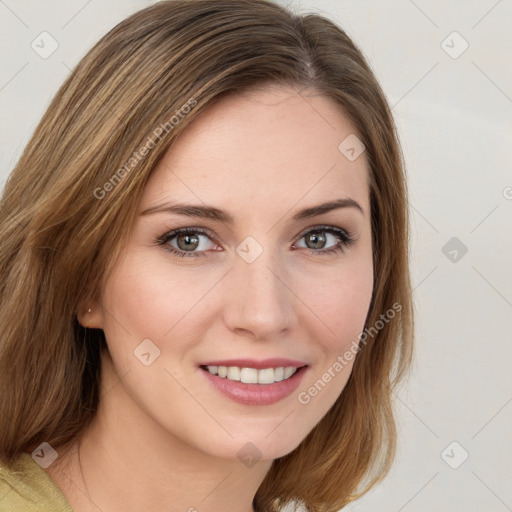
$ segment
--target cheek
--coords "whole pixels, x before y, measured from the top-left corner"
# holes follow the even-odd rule
[[[330,272],[330,276],[325,276],[321,279],[311,279],[309,286],[311,291],[308,295],[312,301],[311,309],[319,312],[316,324],[318,331],[316,338],[311,331],[311,339],[317,340],[317,345],[322,355],[308,382],[302,390],[303,394],[299,396],[299,402],[304,405],[310,404],[319,416],[324,415],[334,403],[347,383],[355,361],[359,340],[369,310],[373,289],[373,263],[370,244],[364,246],[364,250],[346,259],[336,272]]]
[[[207,280],[198,280],[197,272],[193,272],[192,267],[172,269],[158,258],[148,258],[144,260],[136,255],[128,255],[107,283],[103,297],[103,303],[107,312],[105,320],[106,329],[112,328],[118,330],[121,326],[135,338],[153,338],[161,341],[173,328],[179,329],[180,323],[188,315],[193,314],[194,307],[207,293],[212,284]]]
[[[302,278],[300,295],[311,312],[308,317],[312,318],[308,324],[310,329],[317,329],[310,332],[311,339],[316,339],[325,352],[331,355],[335,352],[344,352],[354,339],[361,333],[370,305],[373,287],[373,274],[371,260],[365,261],[361,260],[349,265],[342,266],[338,269],[319,272],[306,278]]]
[[[348,265],[337,273],[337,277],[330,275],[329,279],[317,275],[316,279],[311,276],[304,283],[303,296],[308,297],[306,304],[315,314],[308,313],[308,321],[304,324],[316,346],[318,357],[309,376],[297,392],[297,400],[305,415],[309,428],[313,428],[317,421],[327,413],[342,392],[349,378],[355,361],[359,337],[364,327],[364,323],[369,309],[373,287],[373,274],[371,260],[365,264]]]

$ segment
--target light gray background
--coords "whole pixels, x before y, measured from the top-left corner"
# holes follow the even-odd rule
[[[318,11],[337,21],[364,51],[387,95],[400,130],[409,179],[412,226],[412,265],[416,319],[417,352],[412,376],[395,396],[399,421],[399,454],[389,478],[345,510],[364,512],[430,512],[434,511],[497,512],[512,511],[512,373],[509,368],[512,358],[512,170],[512,0],[451,1],[373,0],[295,0],[292,4],[297,11]],[[0,129],[0,177],[2,186],[52,97],[75,64],[98,39],[124,17],[154,2],[139,0],[58,0],[45,2],[33,0],[0,0],[0,106],[2,117]],[[48,59],[42,59],[30,46],[43,30],[49,32],[60,46]],[[454,236],[456,245],[443,248]],[[464,39],[469,45],[462,55],[456,56],[464,48]],[[450,34],[456,30],[463,40]],[[461,244],[468,248],[462,255]]]

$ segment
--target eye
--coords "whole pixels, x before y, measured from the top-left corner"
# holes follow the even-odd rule
[[[155,242],[173,255],[180,257],[201,257],[205,256],[208,249],[208,239],[213,245],[213,251],[221,250],[219,245],[211,241],[214,237],[210,231],[200,228],[181,228],[169,232],[158,238]],[[351,233],[343,229],[333,226],[318,226],[303,233],[299,239],[306,239],[306,249],[313,254],[330,254],[338,252],[342,252],[352,244],[355,240]],[[333,246],[326,249],[324,248],[332,238],[338,242]],[[302,246],[295,244],[291,247],[295,249]]]
[[[195,257],[204,256],[204,251],[207,250],[207,244],[201,242],[201,239],[206,239],[213,238],[212,234],[208,231],[201,228],[180,228],[165,234],[156,241],[160,245],[164,246],[165,250],[180,257]],[[198,252],[192,252],[198,248],[202,250]],[[175,241],[177,246],[171,244],[171,241]],[[214,247],[218,247],[215,243]]]
[[[349,232],[343,229],[333,226],[319,226],[309,230],[300,236],[306,240],[306,247],[312,254],[330,254],[338,252],[342,252],[351,245],[355,240],[354,236]],[[327,249],[323,248],[327,245],[329,238],[334,239],[334,241],[339,240],[336,244]],[[293,247],[299,247],[301,246],[295,245]]]

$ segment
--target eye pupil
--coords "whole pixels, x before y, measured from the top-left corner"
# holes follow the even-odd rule
[[[314,247],[309,247],[312,248],[317,249],[321,248],[325,245],[326,239],[325,235],[322,235],[317,232],[314,232],[309,234],[306,238],[306,239],[313,240]]]
[[[300,237],[305,243],[306,247],[314,254],[329,255],[339,252],[343,252],[345,247],[349,247],[354,240],[351,234],[342,229],[326,226],[320,228],[312,229]],[[202,236],[213,240],[212,235],[207,231],[200,229],[179,229],[167,233],[155,241],[160,245],[164,245],[166,250],[174,255],[182,257],[187,256],[206,256],[209,251],[196,251],[200,245],[200,240]],[[339,240],[337,245],[329,249],[325,249],[327,238],[327,233]],[[217,251],[219,246],[217,244],[213,250]],[[298,248],[294,245],[293,249]]]
[[[177,238],[177,244],[180,249],[185,251],[196,249],[199,243],[199,237],[195,235],[192,235],[186,234],[184,235],[178,235]],[[186,245],[182,246],[180,242],[183,240],[184,238],[185,240]],[[190,243],[192,239],[192,249]]]

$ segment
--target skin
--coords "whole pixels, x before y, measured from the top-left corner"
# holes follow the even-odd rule
[[[227,98],[195,119],[153,171],[141,197],[139,212],[168,200],[215,206],[234,215],[234,225],[162,212],[139,216],[119,264],[105,282],[99,303],[88,303],[78,317],[84,326],[104,329],[110,353],[104,353],[100,405],[96,419],[80,440],[81,469],[75,449],[68,458],[65,473],[51,465],[47,470],[76,511],[132,512],[143,510],[250,512],[254,496],[273,460],[292,452],[329,410],[345,386],[354,361],[349,362],[307,405],[298,402],[298,393],[308,389],[346,352],[362,330],[369,307],[373,284],[371,232],[367,161],[364,154],[351,162],[337,149],[341,141],[356,131],[336,103],[318,93],[274,86]],[[299,389],[274,405],[257,406],[235,403],[212,387],[197,366],[203,362],[236,357],[256,358],[286,357],[306,362],[310,366]],[[154,240],[175,228],[209,229],[216,237],[200,236],[199,257],[176,257]],[[320,254],[340,241],[327,232],[323,247],[306,235],[309,227],[334,226],[354,233],[355,242],[341,252]],[[351,198],[361,204],[363,214],[353,207],[337,209],[309,219],[291,220],[297,210],[340,198]],[[132,353],[143,339],[150,339],[160,350],[160,356],[146,367]],[[264,250],[251,264],[236,253],[236,248],[250,235]],[[236,453],[249,441],[261,452],[261,460],[251,468],[242,463]],[[166,244],[184,250],[176,238]]]

